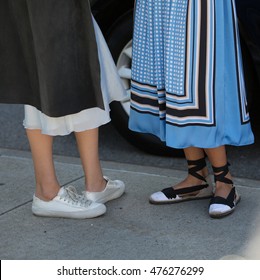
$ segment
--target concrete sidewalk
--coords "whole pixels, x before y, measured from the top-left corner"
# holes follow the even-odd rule
[[[111,162],[102,162],[104,174],[112,178],[122,179],[126,184],[126,192],[121,199],[107,203],[107,213],[103,216],[95,219],[79,220],[35,217],[31,212],[31,205],[34,188],[34,180],[33,167],[30,153],[17,151],[0,149],[0,258],[14,260],[64,259],[93,260],[136,260],[143,259],[210,260],[234,258],[260,259],[260,182],[251,180],[234,178],[237,188],[242,197],[240,204],[234,214],[222,219],[212,219],[207,215],[208,200],[193,201],[171,205],[155,206],[148,203],[148,197],[153,192],[173,184],[185,176],[184,172],[180,171]],[[56,169],[61,185],[74,184],[80,192],[84,188],[84,179],[79,158],[55,157]]]

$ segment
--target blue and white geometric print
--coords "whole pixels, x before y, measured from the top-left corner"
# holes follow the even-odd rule
[[[213,147],[224,144],[242,145],[254,141],[249,122],[249,115],[247,107],[237,20],[234,0],[136,0],[133,43],[131,110],[129,126],[131,130],[155,134],[172,147],[197,146]],[[188,133],[193,133],[194,137],[190,142],[181,143]],[[209,134],[209,127],[211,138],[201,142],[201,136]],[[240,134],[245,130],[247,134],[246,140]],[[198,139],[194,136],[199,130]],[[175,136],[179,133],[184,136]],[[220,132],[220,137],[216,134]]]

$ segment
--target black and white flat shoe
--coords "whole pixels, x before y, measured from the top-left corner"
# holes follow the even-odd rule
[[[171,204],[185,201],[203,199],[209,198],[213,196],[213,187],[209,175],[205,178],[196,172],[203,169],[206,165],[205,158],[193,161],[188,160],[188,165],[193,165],[189,169],[189,174],[201,180],[202,180],[202,184],[194,186],[184,188],[180,189],[175,189],[171,187],[162,190],[158,192],[153,193],[149,198],[149,202],[153,204]]]
[[[149,202],[153,204],[171,204],[185,201],[202,199],[211,198],[213,195],[213,188],[211,184],[206,183],[206,184],[199,185],[180,189],[173,189],[172,187],[166,188],[161,191],[153,193],[150,197]],[[195,194],[191,194],[195,192],[197,193]]]
[[[234,187],[233,187],[230,192],[227,198],[225,198],[217,196],[212,198],[210,202],[209,209],[209,213],[210,217],[215,218],[220,218],[226,216],[230,214],[235,211],[236,206],[240,200],[241,198],[238,194]]]
[[[238,194],[235,188],[236,187],[233,187],[228,195],[227,198],[225,198],[218,196],[214,196],[211,200],[209,206],[209,213],[210,217],[215,218],[221,218],[233,213],[237,205],[241,198]],[[215,181],[223,182],[227,184],[231,184],[233,186],[233,181],[225,177],[228,173],[229,172],[228,165],[227,163],[226,165],[221,167],[217,167],[217,168],[212,166],[213,170],[217,175],[215,174]]]

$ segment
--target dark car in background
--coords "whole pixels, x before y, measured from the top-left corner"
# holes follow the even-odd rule
[[[134,0],[90,0],[92,12],[100,27],[105,37],[117,67],[118,71],[126,90],[129,94],[129,98],[122,102],[116,102],[112,103],[112,107],[111,114],[112,122],[120,134],[128,141],[139,148],[149,153],[162,155],[173,156],[183,156],[183,151],[166,147],[159,139],[152,135],[132,132],[128,128],[128,122],[130,107],[130,90],[132,47],[133,16]],[[236,2],[241,38],[241,42],[245,75],[249,107],[252,123],[260,123],[260,36],[260,0],[235,0]]]

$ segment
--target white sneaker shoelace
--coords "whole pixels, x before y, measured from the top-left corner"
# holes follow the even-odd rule
[[[59,199],[66,202],[67,203],[72,204],[70,205],[75,205],[79,206],[86,207],[90,206],[92,203],[93,202],[89,200],[83,195],[78,194],[75,187],[71,186],[66,186],[68,187],[64,187],[64,191],[59,197]]]

